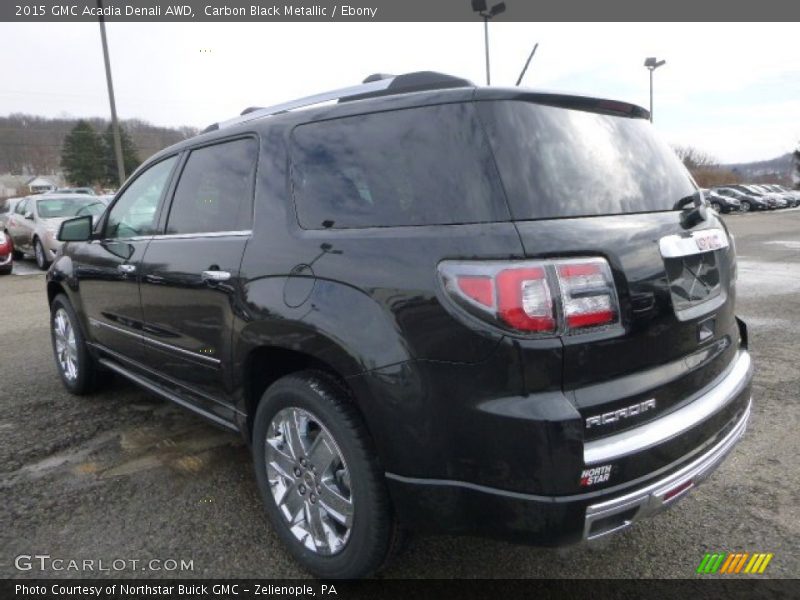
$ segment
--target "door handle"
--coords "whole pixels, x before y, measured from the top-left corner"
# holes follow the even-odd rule
[[[120,264],[117,268],[119,271],[125,274],[132,274],[136,272],[136,267],[135,265],[127,264]]]
[[[202,272],[201,276],[204,281],[209,282],[221,282],[228,281],[231,277],[231,273],[226,271],[214,270],[207,270]]]

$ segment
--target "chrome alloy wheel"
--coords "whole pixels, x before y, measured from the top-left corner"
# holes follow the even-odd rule
[[[317,417],[303,408],[288,407],[279,411],[270,422],[265,445],[266,469],[274,501],[297,540],[309,550],[321,555],[333,555],[342,550],[348,541],[353,524],[354,506],[349,470],[333,437]]]
[[[78,364],[76,340],[74,329],[67,313],[63,308],[58,308],[55,314],[53,322],[53,330],[55,345],[56,355],[59,367],[68,381],[76,381],[78,374]]]

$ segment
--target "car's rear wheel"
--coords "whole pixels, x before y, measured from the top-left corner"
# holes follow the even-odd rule
[[[264,500],[267,514],[277,533],[299,563],[316,576],[330,578],[356,578],[371,574],[387,560],[397,533],[383,476],[361,417],[350,401],[346,392],[335,379],[321,372],[305,371],[284,377],[268,388],[262,398],[255,416],[252,448],[258,484]]]
[[[722,209],[721,205],[717,202],[712,202],[710,207],[718,213],[722,213]]]
[[[60,293],[53,300],[51,306],[51,338],[56,365],[63,383],[69,392],[76,395],[82,395],[94,391],[102,379],[102,370],[91,355],[79,326],[77,317],[67,297]]]
[[[741,208],[742,212],[747,212],[751,211],[752,208],[750,202],[746,201],[742,201],[741,204]]]
[[[45,249],[43,245],[39,239],[35,237],[34,242],[34,246],[35,258],[37,266],[40,270],[46,270],[51,262],[47,258]]]

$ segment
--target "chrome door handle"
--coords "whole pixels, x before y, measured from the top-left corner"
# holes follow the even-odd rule
[[[223,282],[229,280],[231,277],[231,273],[226,271],[214,270],[207,270],[203,271],[201,275],[203,280],[207,282]]]
[[[136,272],[136,267],[135,265],[127,264],[120,264],[117,268],[119,271],[125,274],[131,274]]]

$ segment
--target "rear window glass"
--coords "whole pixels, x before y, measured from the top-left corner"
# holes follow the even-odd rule
[[[299,222],[305,229],[375,227],[489,222],[509,219],[489,148],[471,104],[448,104],[349,117],[302,125],[294,130],[292,149],[292,180]]]
[[[477,102],[479,114],[486,127],[514,219],[538,219],[619,214],[675,210],[677,202],[696,191],[688,173],[671,148],[659,139],[649,122],[643,119],[622,117],[541,105],[522,101]]]

